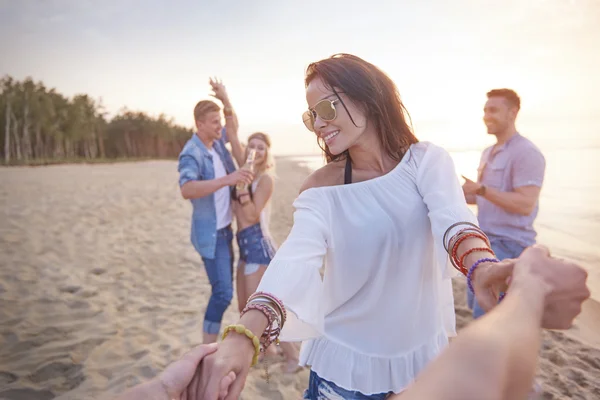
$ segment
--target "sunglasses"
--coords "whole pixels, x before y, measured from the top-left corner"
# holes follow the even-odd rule
[[[339,99],[332,100],[328,99],[323,99],[317,103],[314,107],[304,112],[302,116],[306,128],[312,132],[314,132],[314,125],[317,117],[326,122],[332,121],[336,118],[337,114],[335,106]]]

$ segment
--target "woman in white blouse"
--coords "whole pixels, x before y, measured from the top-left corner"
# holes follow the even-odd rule
[[[404,391],[421,370],[447,346],[449,336],[456,334],[451,279],[454,275],[444,245],[444,233],[457,222],[477,223],[476,218],[467,206],[450,155],[441,148],[429,143],[419,142],[406,121],[406,112],[392,80],[375,66],[355,56],[342,54],[309,65],[306,76],[306,98],[310,110],[303,117],[308,128],[315,133],[329,163],[307,178],[295,203],[294,224],[290,233],[270,264],[257,290],[279,297],[287,311],[287,321],[281,333],[281,341],[303,341],[299,364],[311,367],[310,383],[305,399],[383,399],[390,394]],[[220,379],[233,370],[237,377],[230,390],[230,399],[241,391],[249,369],[254,347],[245,335],[229,334],[215,353],[204,360],[207,372],[200,375],[199,389],[207,399],[215,398]],[[467,255],[464,263],[470,265],[490,255],[488,251],[474,251],[488,245],[480,238],[466,238],[459,251]],[[267,319],[259,310],[249,310],[239,321],[259,338],[267,327]],[[483,262],[478,268],[493,268],[493,263]]]

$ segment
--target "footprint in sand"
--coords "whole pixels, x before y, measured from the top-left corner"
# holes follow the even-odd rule
[[[548,352],[547,357],[550,362],[555,365],[560,366],[564,366],[567,362],[564,355],[560,350],[556,349]]]
[[[90,272],[95,275],[97,276],[102,275],[107,272],[106,271],[106,270],[102,268],[95,268],[90,271]]]
[[[83,366],[79,364],[68,363],[64,362],[53,362],[38,369],[32,374],[29,377],[32,382],[37,383],[41,383],[58,378],[64,378],[64,383],[60,387],[65,391],[72,390],[81,384],[86,379],[82,372]]]
[[[8,372],[0,371],[0,386],[4,386],[12,383],[19,379],[17,376],[13,374]]]
[[[29,400],[33,399],[38,400],[50,400],[55,398],[55,396],[52,392],[45,390],[41,391],[30,389],[12,389],[0,392],[0,399],[15,400]]]
[[[78,286],[64,286],[64,287],[59,288],[60,292],[73,294],[77,292],[82,288]]]
[[[131,358],[137,361],[148,354],[149,354],[149,351],[147,350],[143,350],[136,353],[130,355]]]
[[[584,388],[588,387],[588,382],[586,378],[585,372],[577,368],[571,368],[566,372],[566,376],[571,380],[581,387]]]

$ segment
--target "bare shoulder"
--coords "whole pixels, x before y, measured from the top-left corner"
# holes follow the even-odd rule
[[[256,190],[259,191],[270,191],[273,189],[274,185],[274,181],[273,177],[269,174],[265,173],[264,175],[260,176],[257,186]]]
[[[343,174],[345,162],[343,161],[333,161],[315,171],[307,177],[301,187],[300,192],[301,193],[306,190],[312,188],[328,186],[334,186],[343,183]]]
[[[274,184],[274,180],[272,176],[273,175],[267,174],[269,173],[264,173],[260,178],[260,180],[258,184],[258,186],[264,185],[267,186],[271,186]]]

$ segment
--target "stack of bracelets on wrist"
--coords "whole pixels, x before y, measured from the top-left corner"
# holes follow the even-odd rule
[[[242,311],[241,315],[252,309],[263,312],[268,321],[268,325],[261,338],[261,343],[264,351],[273,342],[279,345],[279,335],[285,323],[287,317],[284,305],[278,298],[268,293],[262,292],[257,292],[249,297],[246,307]]]
[[[468,285],[469,289],[473,292],[472,277],[474,272],[478,265],[484,262],[500,262],[495,257],[488,238],[482,230],[477,225],[467,222],[460,222],[452,225],[447,229],[443,237],[443,244],[446,251],[454,268],[467,277]],[[459,257],[458,252],[459,245],[469,238],[478,238],[485,242],[486,247],[479,247],[471,248],[466,251]],[[485,252],[490,253],[491,257],[479,259],[468,269],[465,265],[466,258],[471,254],[477,252]],[[466,226],[451,237],[448,236],[452,229],[462,225]]]
[[[252,367],[257,363],[259,352],[263,352],[274,342],[279,345],[279,335],[286,321],[286,312],[283,303],[276,297],[268,293],[262,292],[256,292],[249,298],[245,307],[241,312],[240,317],[250,310],[260,311],[267,318],[267,327],[259,339],[242,325],[231,325],[226,327],[223,336],[224,339],[229,331],[234,330],[238,333],[244,334],[252,341],[255,348],[255,353],[252,362]]]

